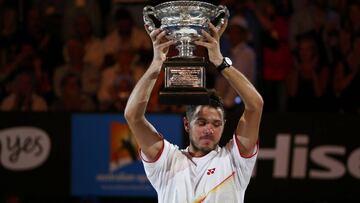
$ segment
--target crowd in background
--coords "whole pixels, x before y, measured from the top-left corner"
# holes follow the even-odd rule
[[[77,0],[38,0],[26,1],[0,0],[0,111],[107,112],[116,112],[123,111],[131,90],[147,68],[152,58],[152,45],[142,23],[133,19],[143,16],[141,10],[132,10],[133,5],[139,7],[139,3],[123,3],[115,1]],[[221,47],[223,55],[231,58],[235,65],[258,89],[265,100],[265,112],[319,112],[360,113],[360,25],[360,2],[348,0],[248,0],[222,0],[216,2],[227,6],[231,14],[228,27],[222,38]],[[218,90],[223,98],[226,108],[231,109],[242,101],[210,64],[207,70],[207,86]],[[158,92],[163,86],[160,79],[154,91],[148,108],[150,112],[177,112],[182,107],[161,105],[158,101]],[[206,50],[197,47],[196,55],[207,57]],[[169,56],[176,56],[176,49],[172,48]]]

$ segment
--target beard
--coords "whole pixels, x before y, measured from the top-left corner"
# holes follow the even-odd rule
[[[199,152],[199,151],[203,153],[204,154],[206,154],[215,149],[218,144],[218,142],[211,143],[210,145],[205,146],[201,146],[199,142],[196,142],[190,135],[189,142],[190,140],[190,145],[192,146],[195,151]]]

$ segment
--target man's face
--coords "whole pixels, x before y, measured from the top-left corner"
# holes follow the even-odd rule
[[[206,154],[212,150],[215,149],[219,142],[224,128],[224,119],[223,112],[219,109],[214,108],[209,106],[198,106],[195,111],[193,116],[189,122],[186,118],[185,121],[185,127],[189,133],[190,147],[191,152],[201,152],[202,156]]]

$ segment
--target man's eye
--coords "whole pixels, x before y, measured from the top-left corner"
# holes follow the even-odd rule
[[[218,127],[222,126],[222,122],[215,122],[212,124],[216,127]]]
[[[197,121],[197,123],[199,126],[203,126],[206,125],[206,122],[204,121],[199,120],[201,121]]]

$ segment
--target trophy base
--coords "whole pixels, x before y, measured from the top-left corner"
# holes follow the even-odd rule
[[[209,99],[208,92],[206,88],[205,79],[205,67],[208,65],[203,57],[190,56],[186,57],[180,57],[175,57],[169,58],[165,61],[164,65],[165,79],[165,83],[164,88],[160,91],[159,98],[159,102],[162,104],[191,105],[209,104]]]
[[[209,98],[208,93],[206,89],[202,89],[204,90],[196,90],[192,91],[186,90],[176,90],[178,91],[170,90],[172,91],[166,90],[160,91],[159,96],[159,101],[161,104],[182,105],[205,105],[209,103]]]

